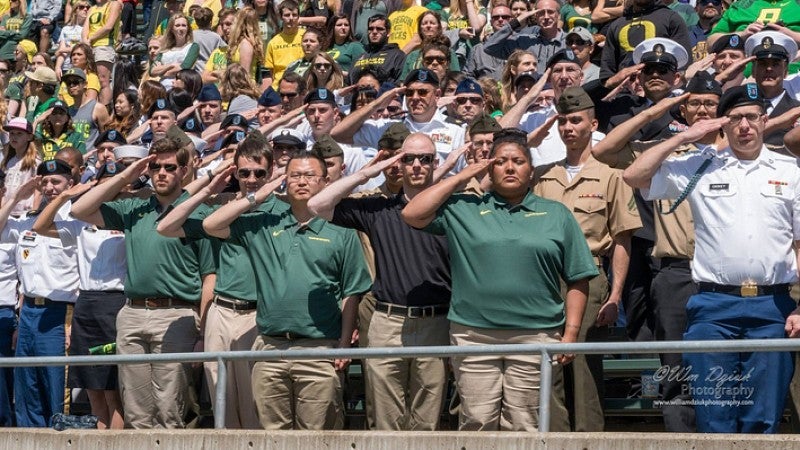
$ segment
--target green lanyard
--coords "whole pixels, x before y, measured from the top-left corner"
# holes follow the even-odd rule
[[[673,213],[677,208],[688,196],[695,188],[701,176],[711,163],[712,159],[708,157],[697,170],[682,193],[678,197],[669,209],[668,211],[664,212],[660,202],[658,202],[658,206],[659,212],[663,215],[668,215]]]

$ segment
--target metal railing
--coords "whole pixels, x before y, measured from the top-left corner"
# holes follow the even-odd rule
[[[226,362],[236,360],[260,361],[281,360],[305,360],[347,358],[356,359],[379,358],[449,357],[458,356],[540,354],[543,361],[552,361],[551,357],[560,354],[629,354],[678,353],[760,352],[769,351],[800,351],[800,339],[761,339],[751,340],[630,342],[588,343],[546,343],[481,346],[440,346],[328,349],[179,353],[148,354],[28,357],[0,358],[0,367],[17,367],[83,365],[108,365],[146,363],[218,362],[214,417],[215,428],[224,429],[227,374]],[[548,432],[550,422],[550,402],[542,399],[549,399],[552,391],[552,364],[541,364],[539,415],[539,432]]]

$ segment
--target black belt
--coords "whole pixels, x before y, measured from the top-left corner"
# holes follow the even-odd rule
[[[190,302],[186,300],[166,297],[150,297],[146,298],[129,298],[127,302],[129,306],[134,307],[149,309],[167,308],[188,307],[193,308],[197,306],[196,303]]]
[[[420,307],[399,305],[377,301],[375,309],[378,311],[386,313],[391,316],[394,315],[410,318],[431,318],[437,316],[446,315],[449,311],[449,305],[436,305]]]
[[[213,302],[219,306],[236,311],[248,311],[255,310],[257,306],[256,302],[249,302],[247,301],[230,299],[218,296],[215,296]]]
[[[660,268],[668,267],[690,268],[690,264],[691,260],[687,258],[663,257],[660,260]]]
[[[308,337],[289,331],[280,333],[274,334],[265,335],[268,337],[277,339],[296,340],[301,339],[305,339]]]
[[[751,284],[733,285],[724,285],[707,282],[700,282],[698,285],[698,292],[713,292],[744,297],[752,297],[788,293],[790,289],[790,284],[760,285]]]

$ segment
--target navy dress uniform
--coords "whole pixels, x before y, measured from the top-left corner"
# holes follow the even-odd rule
[[[75,246],[65,246],[60,239],[42,236],[30,231],[37,212],[31,211],[24,218],[9,221],[0,238],[1,243],[16,242],[16,264],[19,276],[20,286],[24,299],[19,315],[19,325],[16,356],[65,356],[65,322],[68,306],[74,304],[78,296],[78,268]],[[17,367],[14,372],[15,408],[17,427],[49,427],[52,415],[63,412],[64,403],[65,371],[63,366],[43,367]],[[62,175],[71,180],[71,168],[64,161],[52,160],[38,165],[37,176]],[[72,203],[68,202],[58,212],[58,220],[70,220],[69,211]]]
[[[691,275],[698,284],[698,293],[690,297],[686,307],[688,326],[683,338],[691,340],[784,338],[787,318],[797,307],[789,294],[789,285],[798,281],[798,268],[793,244],[800,239],[800,169],[795,158],[775,153],[762,144],[751,161],[740,160],[731,146],[718,151],[711,148],[662,162],[644,193],[650,199],[688,198],[695,223],[696,243]],[[779,425],[794,366],[790,352],[756,352],[748,353],[684,354],[684,367],[689,371],[690,393],[695,402],[698,432],[725,432],[776,433]],[[729,89],[722,95],[717,111],[718,118],[741,105],[764,105],[764,97],[754,83]],[[746,119],[756,134],[760,123],[748,113],[732,118],[733,126],[739,126]],[[757,119],[762,120],[763,108]]]

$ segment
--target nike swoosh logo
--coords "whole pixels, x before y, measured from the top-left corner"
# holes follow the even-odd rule
[[[480,215],[483,215],[481,216],[488,214],[492,212],[491,210],[482,210],[481,212],[480,210]]]
[[[284,230],[277,230],[279,231],[274,231],[272,232],[272,236],[275,237],[279,236],[280,234],[284,232]]]

